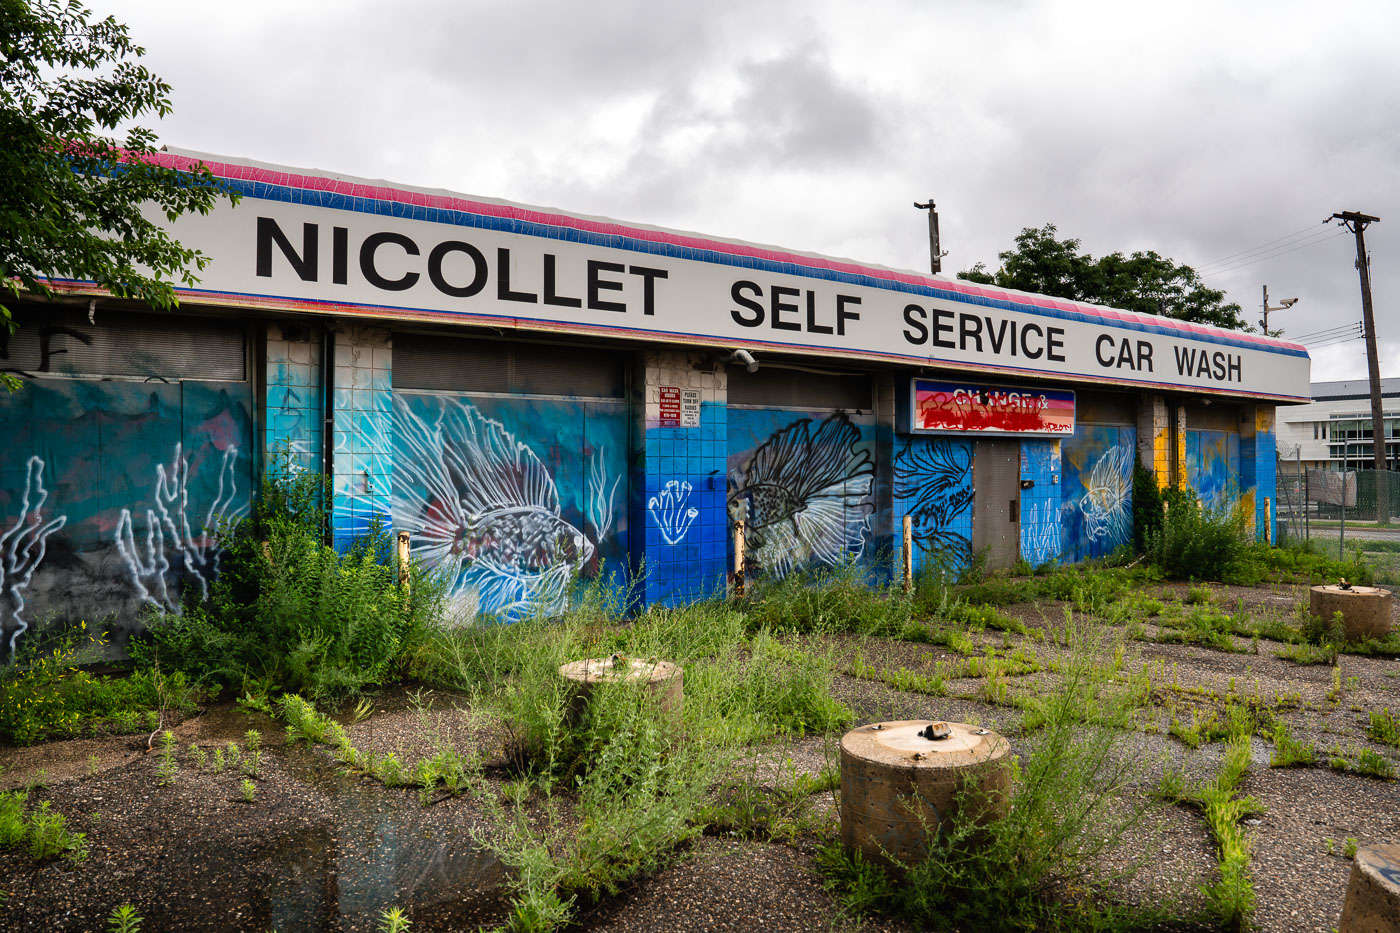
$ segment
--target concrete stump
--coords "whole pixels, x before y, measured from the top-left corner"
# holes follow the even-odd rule
[[[562,677],[578,684],[579,688],[570,710],[571,720],[580,716],[599,685],[629,682],[645,684],[647,690],[657,698],[663,710],[674,720],[677,727],[681,727],[683,710],[683,669],[671,662],[663,660],[630,658],[620,655],[604,658],[595,658],[569,662],[560,667],[559,672]]]
[[[1341,612],[1346,638],[1351,641],[1386,638],[1391,628],[1391,615],[1392,593],[1388,590],[1374,587],[1356,586],[1345,588],[1339,585],[1312,586],[1310,593],[1310,613],[1328,623],[1336,612]]]
[[[927,855],[927,837],[946,823],[968,819],[981,824],[1004,815],[1009,807],[1011,778],[1008,742],[1001,735],[961,723],[916,720],[887,722],[859,727],[847,733],[841,741],[841,824],[843,844],[882,864],[917,862]],[[969,777],[976,789],[959,803],[958,797]]]
[[[1400,933],[1400,845],[1376,845],[1358,850],[1355,857],[1342,913],[1338,928],[1339,933]]]

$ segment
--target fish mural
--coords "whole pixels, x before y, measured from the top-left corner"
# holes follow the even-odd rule
[[[972,473],[972,446],[969,442],[910,437],[896,456],[894,466],[894,489],[896,500],[903,502],[905,511],[911,518],[911,536],[915,544],[916,569],[927,559],[943,567],[962,568],[970,561],[972,549],[969,535],[971,525],[969,513],[973,498]]]
[[[457,618],[467,622],[483,611],[513,622],[537,611],[552,614],[567,609],[572,579],[593,559],[597,542],[561,516],[560,497],[553,478],[537,455],[496,420],[486,417],[464,399],[442,399],[436,414],[423,417],[413,410],[404,395],[396,395],[394,406],[397,455],[393,507],[395,527],[410,533],[412,555],[446,576]],[[605,514],[594,519],[601,524],[610,521],[611,501]]]
[[[1085,494],[1078,503],[1084,519],[1084,533],[1091,542],[1104,539],[1116,543],[1126,542],[1132,534],[1130,503],[1133,450],[1125,446],[1115,446],[1101,456],[1092,469]]]
[[[731,519],[746,521],[746,557],[764,572],[781,577],[803,564],[814,560],[829,566],[848,556],[859,556],[863,550],[873,505],[869,498],[875,469],[869,451],[860,447],[861,433],[844,412],[836,412],[815,425],[811,418],[799,419],[772,433],[736,471],[731,471],[728,509]]]

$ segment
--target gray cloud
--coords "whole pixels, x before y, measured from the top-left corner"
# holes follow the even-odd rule
[[[914,268],[927,265],[925,224],[909,203],[932,195],[940,205],[949,270],[995,259],[1022,227],[1053,222],[1095,254],[1148,248],[1201,266],[1316,223],[1335,210],[1358,208],[1384,218],[1368,231],[1386,374],[1400,371],[1400,60],[1393,52],[1400,8],[1383,0],[1344,0],[1324,10],[1302,0],[1182,1],[1167,10],[1104,0],[847,4],[832,0],[660,4],[653,2],[371,3],[246,0],[232,16],[211,5],[124,0],[118,12],[149,51],[148,65],[175,85],[176,114],[160,126],[163,138],[176,145],[543,204]],[[1303,301],[1279,320],[1296,335],[1360,316],[1350,240],[1337,238],[1210,277],[1248,310],[1258,305],[1261,285]],[[1363,359],[1358,345],[1319,351],[1315,368],[1323,378],[1354,373]]]

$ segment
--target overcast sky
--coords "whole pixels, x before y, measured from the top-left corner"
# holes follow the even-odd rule
[[[1356,210],[1383,218],[1367,229],[1383,376],[1400,376],[1400,9],[1393,0],[1133,3],[1120,0],[984,0],[860,3],[810,0],[547,2],[241,0],[236,4],[142,0],[91,0],[98,13],[115,13],[147,51],[147,64],[174,86],[175,113],[154,127],[170,146],[465,192],[909,268],[928,269],[927,224],[911,202],[934,197],[940,210],[946,273],[995,260],[1022,228],[1051,222],[1093,254],[1150,249],[1195,266],[1258,321],[1263,284],[1273,299],[1301,299],[1269,322],[1313,347],[1313,380],[1365,377],[1364,341],[1306,337],[1361,320],[1353,236],[1322,221],[1335,211]]]

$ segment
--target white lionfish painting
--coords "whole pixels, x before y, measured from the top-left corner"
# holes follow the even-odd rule
[[[596,544],[582,531],[561,517],[560,499],[553,479],[537,455],[496,421],[484,416],[468,402],[445,398],[430,423],[411,409],[407,396],[395,397],[395,444],[399,451],[393,506],[395,527],[410,532],[411,553],[428,567],[445,574],[458,620],[469,623],[480,611],[513,621],[537,611],[547,614],[562,612],[568,604],[571,579],[592,560]]]
[[[842,411],[829,416],[813,430],[811,419],[801,419],[773,433],[748,459],[740,476],[731,475],[728,507],[732,518],[746,520],[746,557],[765,572],[782,578],[794,568],[812,560],[831,566],[846,556],[857,556],[863,551],[866,530],[873,505],[869,499],[874,470],[869,452],[858,448],[860,432]]]
[[[1133,452],[1131,448],[1120,445],[1110,449],[1098,459],[1091,471],[1086,492],[1079,503],[1084,519],[1085,536],[1090,540],[1106,539],[1114,545],[1125,543],[1131,538],[1130,490]]]

